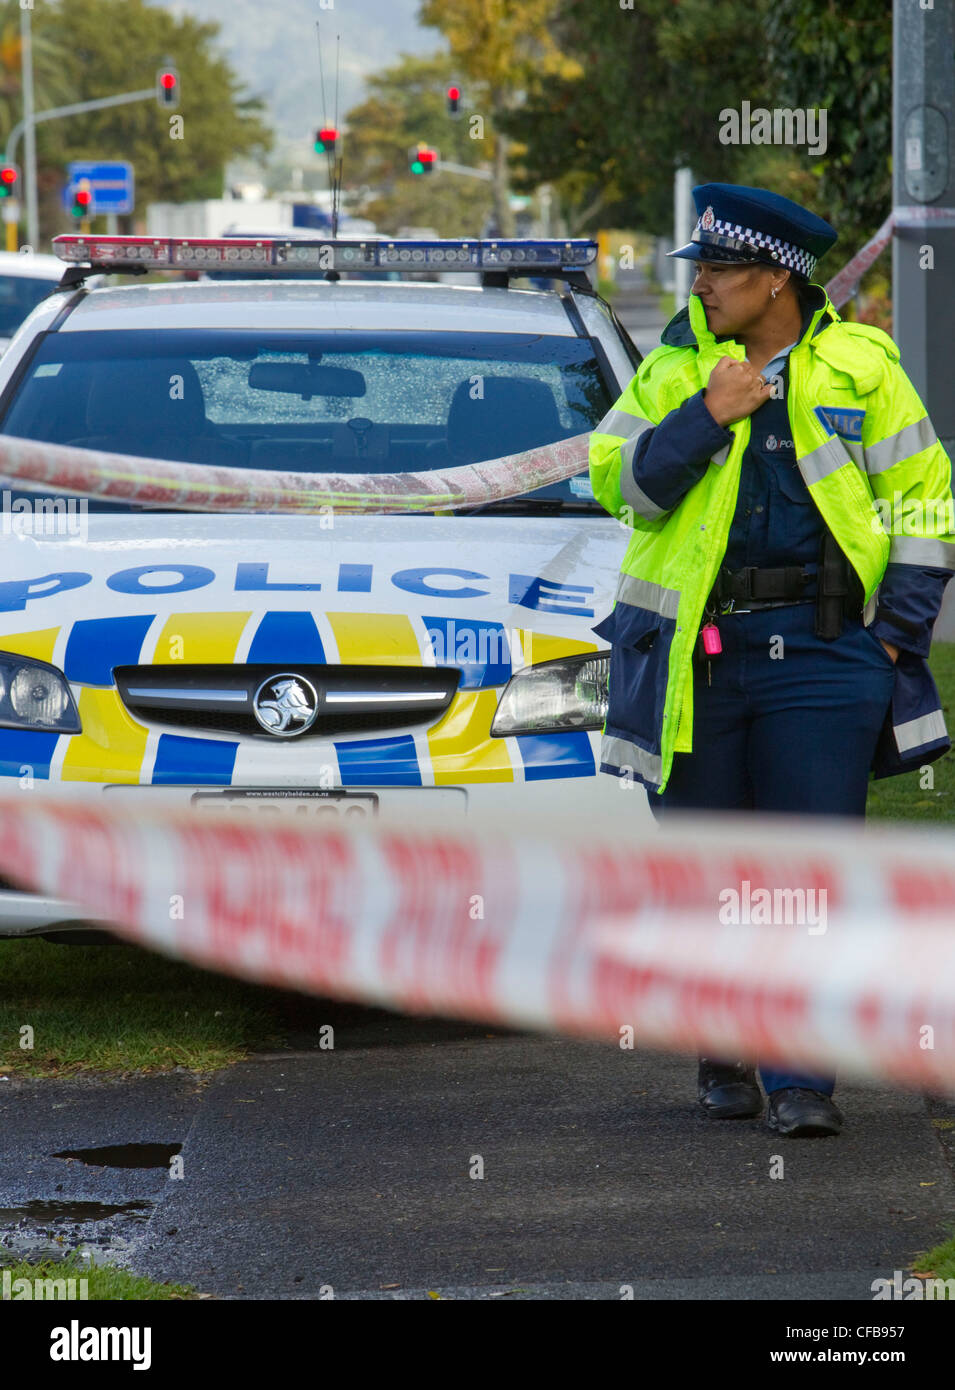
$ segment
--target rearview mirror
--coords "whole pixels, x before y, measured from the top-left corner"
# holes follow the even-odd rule
[[[276,362],[254,363],[249,372],[248,384],[250,389],[272,391],[298,395],[304,400],[310,400],[313,396],[326,397],[360,397],[366,394],[366,382],[362,373],[356,370],[318,364]]]

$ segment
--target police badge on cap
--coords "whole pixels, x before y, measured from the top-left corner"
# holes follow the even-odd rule
[[[837,233],[830,224],[793,201],[767,190],[738,185],[712,183],[694,187],[693,195],[699,217],[690,242],[668,254],[673,257],[738,264],[766,264],[784,268],[808,280],[813,274],[818,260],[837,240]]]

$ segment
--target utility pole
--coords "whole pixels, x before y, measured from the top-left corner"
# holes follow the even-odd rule
[[[23,120],[25,128],[25,159],[24,163],[27,230],[27,242],[36,250],[39,236],[36,147],[34,115],[34,94],[33,75],[31,9],[27,6],[20,9],[21,37],[21,72],[23,107]]]
[[[689,167],[680,167],[675,171],[674,184],[674,244],[677,248],[690,240],[695,223],[695,212],[692,197],[693,174]],[[690,287],[694,277],[694,263],[682,258],[675,258],[672,262],[674,269],[674,293],[676,309],[684,307],[688,302]]]
[[[955,445],[955,398],[951,378],[951,326],[955,317],[955,92],[955,0],[935,0],[930,8],[923,8],[919,0],[893,0],[893,208],[909,210],[897,216],[892,245],[893,335],[901,350],[901,362],[924,403],[941,442],[951,456]]]

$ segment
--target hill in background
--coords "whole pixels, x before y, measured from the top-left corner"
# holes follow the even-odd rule
[[[260,96],[266,103],[268,118],[276,129],[277,146],[290,156],[301,140],[301,159],[310,156],[313,132],[324,118],[333,120],[337,35],[341,33],[339,120],[364,97],[364,76],[391,66],[401,52],[431,52],[443,45],[437,30],[420,28],[416,20],[420,0],[341,0],[333,9],[322,9],[316,0],[283,0],[277,5],[262,4],[262,0],[165,0],[171,12],[221,24],[219,46],[252,95]],[[316,21],[320,24],[327,110],[322,109]]]

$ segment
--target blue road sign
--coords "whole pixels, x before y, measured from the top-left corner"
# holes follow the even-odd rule
[[[68,166],[68,182],[63,194],[63,205],[68,211],[72,206],[74,192],[83,180],[87,180],[92,196],[91,215],[107,213],[128,214],[134,210],[134,176],[132,164],[126,161],[73,161]]]

